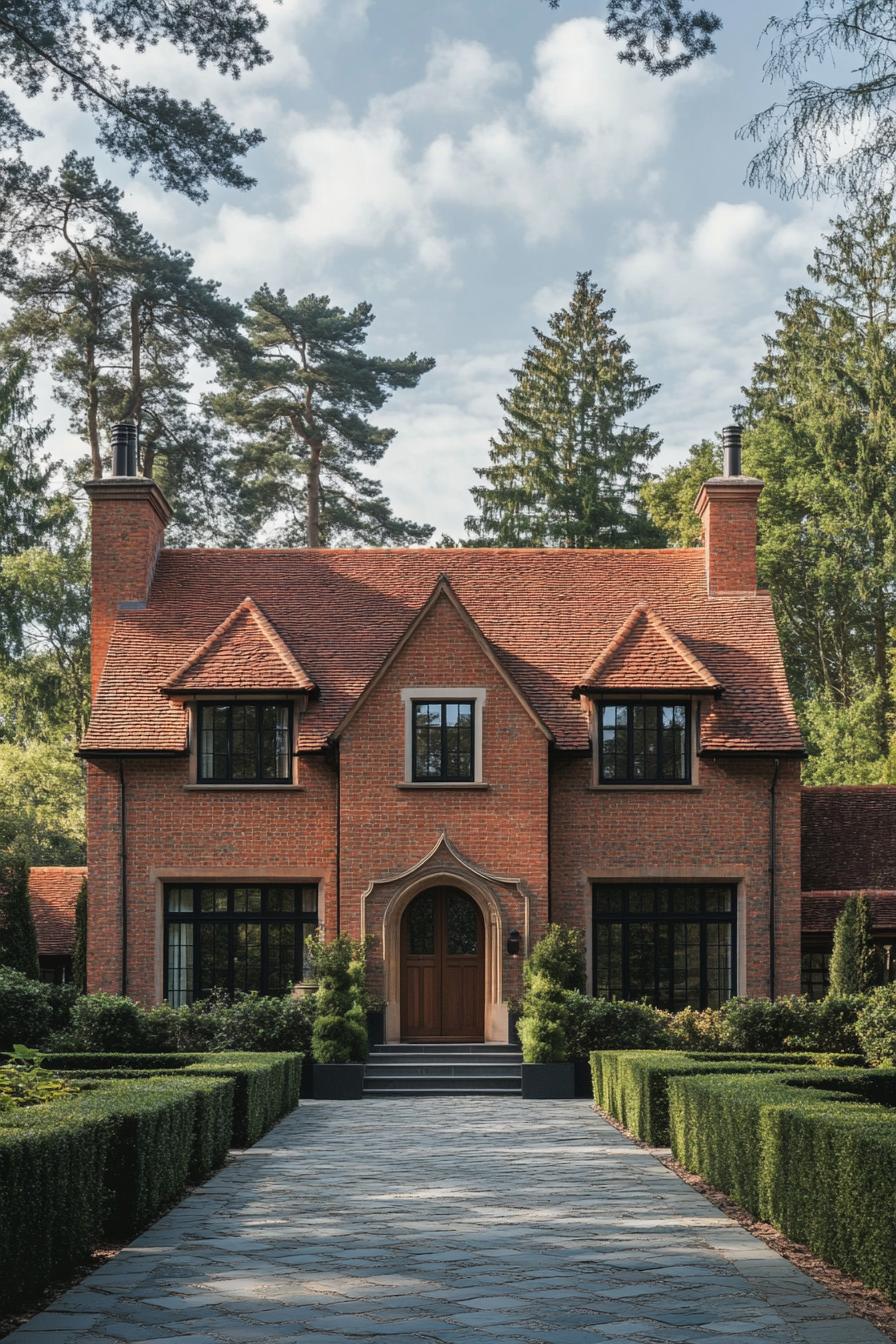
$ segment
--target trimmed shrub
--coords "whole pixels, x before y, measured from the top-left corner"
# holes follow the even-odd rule
[[[21,972],[7,967],[0,967],[0,1049],[8,1050],[19,1044],[36,1047],[45,1041],[50,1031],[53,1017],[50,997],[45,986]]]
[[[896,1182],[896,1072],[820,1071],[747,1077],[705,1076],[673,1077],[669,1084],[670,1128],[673,1153],[682,1164],[734,1198],[758,1218],[769,1222],[835,1266],[896,1298],[896,1207],[891,1196]]]
[[[864,893],[848,897],[835,923],[830,970],[830,995],[841,998],[866,992],[880,982],[882,969],[880,953],[872,940],[872,916],[869,902]]]
[[[209,1054],[123,1053],[54,1053],[46,1056],[45,1063],[50,1068],[81,1077],[103,1077],[134,1078],[151,1071],[155,1076],[172,1075],[194,1078],[198,1076],[231,1078],[234,1084],[232,1143],[236,1147],[247,1147],[254,1143],[278,1120],[298,1105],[302,1056],[295,1053],[234,1053]]]
[[[586,971],[584,934],[579,929],[554,923],[548,925],[547,931],[534,945],[524,967],[527,988],[531,977],[542,975],[563,989],[584,992]]]
[[[0,1253],[4,1273],[0,1282],[0,1307],[7,1308],[34,1296],[57,1276],[85,1258],[102,1239],[130,1237],[180,1196],[188,1180],[202,1179],[224,1160],[230,1138],[234,1084],[229,1078],[171,1077],[104,1083],[73,1098],[4,1113],[0,1125]]]
[[[796,1033],[799,1027],[798,1000],[796,996],[784,996],[777,999],[736,997],[729,1000],[719,1009],[720,1027],[724,1047],[736,1052],[784,1052],[788,1038]]]
[[[896,984],[887,984],[876,989],[864,999],[857,1021],[856,1028],[860,1046],[870,1065],[896,1066]]]
[[[594,1050],[643,1049],[659,1049],[667,1046],[669,1034],[668,1014],[645,1003],[588,997],[582,994],[570,994],[567,1000],[571,1016],[571,1058],[586,1059]]]
[[[544,973],[531,973],[528,977],[523,1016],[518,1020],[517,1029],[522,1048],[523,1058],[526,1063],[561,1063],[571,1060],[574,1036],[573,1025],[574,1020],[572,1004],[576,998],[575,993],[564,989]]]
[[[683,1076],[727,1074],[756,1074],[781,1071],[792,1071],[795,1065],[816,1068],[834,1063],[854,1065],[860,1062],[855,1056],[839,1056],[802,1054],[693,1054],[663,1050],[639,1051],[595,1051],[590,1056],[595,1102],[638,1138],[655,1146],[669,1146],[669,1087],[671,1079]]]
[[[138,1050],[142,1044],[141,1011],[138,1005],[132,1000],[123,996],[100,992],[78,998],[72,1007],[70,1031],[73,1042],[83,1049],[101,1052],[114,1050],[121,1051]]]
[[[719,1010],[709,1008],[701,1011],[688,1007],[670,1016],[668,1022],[668,1044],[672,1049],[695,1051],[721,1051],[725,1046]]]
[[[330,1064],[364,1061],[368,1052],[366,1016],[366,946],[342,934],[327,943],[316,935],[311,935],[307,941],[317,978],[316,1011],[311,1039],[314,1061]]]

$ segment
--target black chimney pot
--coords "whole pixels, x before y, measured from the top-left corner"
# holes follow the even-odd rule
[[[132,477],[137,475],[137,458],[138,428],[135,420],[126,420],[113,424],[112,429],[112,474],[116,477]]]
[[[732,424],[723,428],[722,433],[723,458],[724,462],[724,476],[729,477],[738,477],[742,474],[741,465],[742,431],[740,425]]]

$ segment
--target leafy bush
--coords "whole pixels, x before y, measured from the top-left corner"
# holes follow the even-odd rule
[[[637,1137],[656,1146],[666,1146],[669,1142],[669,1083],[674,1077],[704,1074],[752,1074],[779,1071],[792,1071],[795,1065],[810,1068],[832,1064],[854,1065],[860,1062],[856,1056],[837,1056],[802,1054],[691,1054],[666,1050],[598,1051],[591,1054],[591,1069],[595,1102]]]
[[[896,1066],[896,984],[887,984],[876,989],[864,999],[857,1021],[856,1027],[861,1049],[870,1065]]]
[[[100,992],[80,997],[76,1000],[71,1012],[70,1029],[72,1040],[85,1050],[106,1051],[110,1050],[127,1051],[139,1049],[142,1043],[141,1009],[133,1000],[119,995]]]
[[[720,1015],[718,1009],[697,1010],[688,1006],[668,1018],[668,1045],[675,1050],[702,1051],[719,1051],[725,1046]]]
[[[44,1043],[51,1028],[53,1017],[50,998],[44,985],[21,972],[5,967],[0,967],[0,1049],[8,1050],[19,1044],[35,1047]]]
[[[554,923],[549,925],[543,937],[535,943],[525,964],[524,971],[527,986],[530,977],[538,975],[546,977],[560,988],[585,992],[585,940],[581,930]]]
[[[0,1307],[7,1308],[34,1296],[58,1275],[82,1259],[104,1238],[130,1237],[182,1194],[186,1181],[202,1179],[225,1159],[231,1132],[234,1084],[230,1078],[159,1077],[101,1084],[89,1091],[45,1105],[4,1112],[0,1118],[0,1204],[5,1212],[0,1224]]]
[[[11,1052],[5,1065],[0,1066],[0,1111],[43,1104],[75,1093],[78,1089],[43,1067],[43,1056],[37,1051],[18,1044]]]
[[[530,973],[524,1003],[524,1012],[517,1025],[524,1061],[528,1063],[559,1063],[571,1060],[574,1036],[574,1020],[573,1003],[576,997],[574,993],[561,987],[545,973]]]
[[[865,995],[837,996],[830,995],[824,999],[816,1001],[803,998],[793,1001],[797,1020],[794,1031],[787,1039],[787,1049],[806,1050],[814,1052],[859,1053],[861,1049],[857,1029],[858,1018],[865,1002]]]
[[[893,1255],[894,1221],[892,1192],[896,1184],[896,1129],[892,1108],[896,1100],[896,1072],[821,1070],[756,1077],[695,1076],[671,1078],[669,1085],[670,1130],[673,1153],[682,1164],[734,1198],[758,1218],[771,1223],[837,1267],[896,1298],[896,1259]]]
[[[362,1062],[368,1054],[366,1015],[366,946],[343,934],[326,943],[315,934],[307,939],[317,977],[316,1010],[312,1032],[312,1052],[315,1061],[322,1063]]]
[[[793,996],[784,996],[773,1000],[761,998],[734,997],[723,1004],[719,1011],[720,1028],[724,1047],[737,1052],[784,1052],[787,1040],[798,1028],[799,1020]]]
[[[595,1050],[638,1049],[662,1048],[668,1044],[669,1029],[668,1014],[647,1004],[637,1002],[589,997],[583,994],[571,994],[567,1000],[571,1016],[570,1057],[584,1060]]]

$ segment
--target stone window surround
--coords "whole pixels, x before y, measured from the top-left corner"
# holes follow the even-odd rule
[[[442,788],[446,789],[483,788],[483,709],[487,693],[485,687],[431,686],[402,687],[400,694],[404,709],[404,774],[401,787],[425,790]],[[474,774],[472,780],[451,782],[441,781],[415,781],[413,775],[413,701],[472,701],[474,705]]]

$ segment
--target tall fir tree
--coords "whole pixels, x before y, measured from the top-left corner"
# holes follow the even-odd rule
[[[830,966],[829,995],[837,997],[868,992],[880,979],[880,957],[871,937],[872,918],[868,899],[863,893],[848,898],[835,924],[832,955]]]
[[[506,396],[499,399],[505,419],[491,445],[489,465],[476,471],[484,483],[471,490],[479,512],[466,521],[471,544],[501,546],[624,547],[662,544],[662,536],[645,514],[639,493],[661,442],[649,426],[632,424],[629,419],[659,390],[638,372],[627,341],[612,328],[615,310],[604,307],[605,292],[592,282],[591,272],[578,273],[570,305],[550,316],[546,333],[534,328],[535,341],[514,373],[516,381]]]
[[[28,889],[29,863],[23,855],[17,837],[8,833],[0,842],[0,965],[7,966],[35,979],[39,973],[36,936]]]
[[[87,948],[88,926],[88,885],[85,878],[80,885],[76,900],[74,924],[74,940],[72,956],[72,980],[78,992],[84,994],[87,990]]]
[[[266,541],[287,545],[406,545],[426,542],[434,529],[396,517],[379,484],[365,470],[379,462],[397,431],[374,424],[369,417],[398,389],[414,388],[435,362],[412,353],[400,359],[371,355],[363,349],[374,315],[368,302],[346,310],[313,293],[291,303],[283,289],[275,293],[264,285],[247,301],[247,328],[252,354],[248,364],[224,363],[222,390],[209,396],[205,403],[229,437],[227,476],[234,541],[246,545],[261,534]]]

